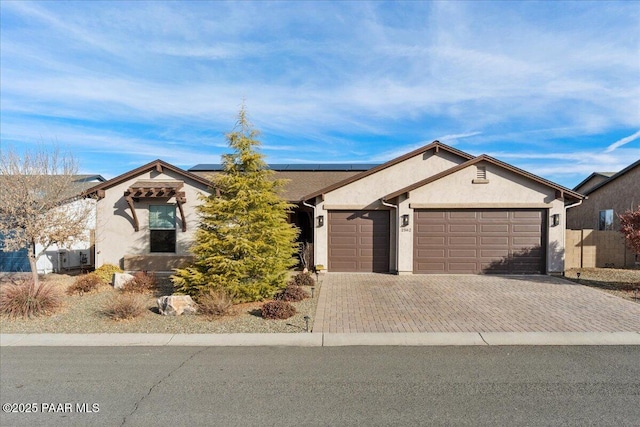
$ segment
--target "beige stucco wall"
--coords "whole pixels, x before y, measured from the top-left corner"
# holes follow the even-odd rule
[[[411,183],[419,181],[462,163],[466,160],[443,150],[436,153],[432,150],[422,154],[418,155],[337,189],[324,195],[324,200],[319,196],[316,201],[315,217],[322,215],[327,219],[329,210],[350,209],[391,209],[390,217],[391,223],[390,270],[396,271],[396,247],[394,243],[397,239],[398,229],[396,225],[398,216],[394,209],[382,205],[379,200],[386,195],[404,187]],[[328,223],[321,227],[315,227],[314,246],[315,263],[328,267]]]
[[[620,224],[616,214],[620,214],[630,209],[637,209],[640,204],[640,166],[638,166],[612,181],[589,194],[587,199],[579,206],[569,209],[567,214],[568,218],[568,229],[593,229],[598,230],[599,213],[601,210],[614,209],[614,217],[613,230],[619,230]]]
[[[393,209],[391,216],[392,220],[397,220],[401,215],[407,214],[413,222],[413,210],[419,208],[477,208],[481,207],[508,208],[530,208],[547,209],[548,215],[560,214],[560,225],[548,228],[547,268],[548,272],[562,272],[564,263],[564,236],[565,223],[564,202],[555,198],[555,189],[486,162],[481,162],[487,169],[488,184],[476,184],[472,182],[476,177],[476,164],[458,171],[410,192],[409,197],[401,196],[398,201],[398,210]],[[327,210],[343,205],[353,209],[360,208],[387,208],[380,205],[379,199],[384,196],[463,162],[458,158],[444,158],[437,155],[424,158],[413,158],[393,166],[393,170],[385,174],[381,172],[326,194],[323,203],[318,197],[316,215],[324,215],[327,219]],[[390,269],[401,274],[410,274],[413,269],[413,230],[411,222],[407,227],[398,227],[399,222],[394,221],[392,228]],[[326,223],[324,227],[316,228],[315,241],[316,263],[327,266],[327,251],[328,228]],[[421,170],[422,176],[416,176],[416,170]]]
[[[96,268],[107,263],[123,267],[123,259],[125,255],[150,255],[148,224],[149,220],[148,205],[176,204],[175,198],[140,199],[135,205],[137,215],[139,222],[139,231],[135,232],[133,218],[129,207],[124,197],[124,193],[131,185],[140,180],[179,180],[184,182],[184,186],[180,191],[185,191],[186,201],[183,206],[187,224],[187,232],[182,231],[180,214],[176,206],[176,253],[165,254],[153,253],[154,256],[163,256],[189,255],[189,248],[194,238],[194,234],[198,226],[198,215],[195,208],[200,203],[199,194],[208,195],[207,187],[184,176],[164,168],[162,173],[158,173],[155,169],[141,174],[106,190],[104,198],[98,201],[97,205],[96,252]]]

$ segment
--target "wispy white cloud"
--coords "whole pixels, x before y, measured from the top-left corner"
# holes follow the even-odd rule
[[[613,143],[606,148],[605,153],[609,153],[619,148],[620,147],[625,145],[640,138],[640,131],[638,131],[633,134],[629,136],[623,138]]]
[[[122,152],[133,155],[158,141],[172,144],[174,160],[185,159],[202,148],[205,138],[215,145],[225,144],[222,135],[232,127],[241,99],[245,98],[254,123],[263,131],[265,151],[275,159],[295,158],[317,160],[319,153],[329,161],[384,161],[436,139],[474,153],[492,151],[518,163],[545,147],[561,144],[557,151],[573,161],[596,158],[628,147],[632,136],[606,144],[640,127],[640,93],[638,56],[640,37],[636,30],[640,12],[633,3],[491,3],[457,2],[355,3],[331,2],[268,3],[260,2],[80,2],[2,2],[0,45],[2,88],[0,123],[3,141],[28,137],[18,130],[27,120],[37,135],[54,133],[82,152],[91,148],[82,142],[121,138],[132,143],[131,151],[121,144]],[[527,165],[538,166],[563,159],[533,156]],[[588,137],[591,147],[580,145]],[[158,153],[172,156],[169,149]]]

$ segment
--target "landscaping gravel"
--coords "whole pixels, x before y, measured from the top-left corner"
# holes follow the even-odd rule
[[[305,315],[310,317],[310,330],[312,327],[321,283],[316,283],[314,297],[293,303],[298,313],[292,317],[284,320],[267,320],[259,316],[262,303],[241,304],[236,306],[237,315],[211,319],[201,315],[179,316],[163,316],[158,313],[156,302],[158,295],[144,295],[149,309],[140,317],[132,320],[116,321],[109,318],[104,310],[105,304],[119,292],[107,284],[96,292],[80,296],[76,295],[70,296],[64,294],[64,307],[58,312],[50,316],[43,316],[30,319],[11,319],[5,316],[0,316],[0,333],[183,333],[187,334],[198,333],[301,333],[306,332]],[[72,284],[75,278],[67,275],[49,274],[40,281],[54,283],[64,293],[67,287]],[[165,278],[162,289],[169,288]],[[310,287],[304,287],[310,295]]]
[[[587,268],[581,269],[573,269],[565,271],[565,277],[568,279],[586,286],[597,288],[604,291],[625,299],[640,303],[640,269]],[[578,279],[578,273],[580,273],[580,277]]]

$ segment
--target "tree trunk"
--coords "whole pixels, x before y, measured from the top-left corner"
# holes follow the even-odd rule
[[[37,261],[35,255],[35,244],[33,241],[29,246],[28,253],[28,257],[33,279],[34,287],[37,288],[39,284],[38,277],[37,265]]]

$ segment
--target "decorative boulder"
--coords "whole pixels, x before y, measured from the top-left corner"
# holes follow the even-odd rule
[[[160,314],[168,316],[186,315],[195,314],[197,310],[197,306],[190,296],[186,295],[174,295],[170,296],[164,296],[157,299],[157,303]]]
[[[125,286],[123,285],[134,278],[134,276],[130,274],[126,273],[114,273],[113,276],[112,280],[112,284],[115,289],[121,289]]]

